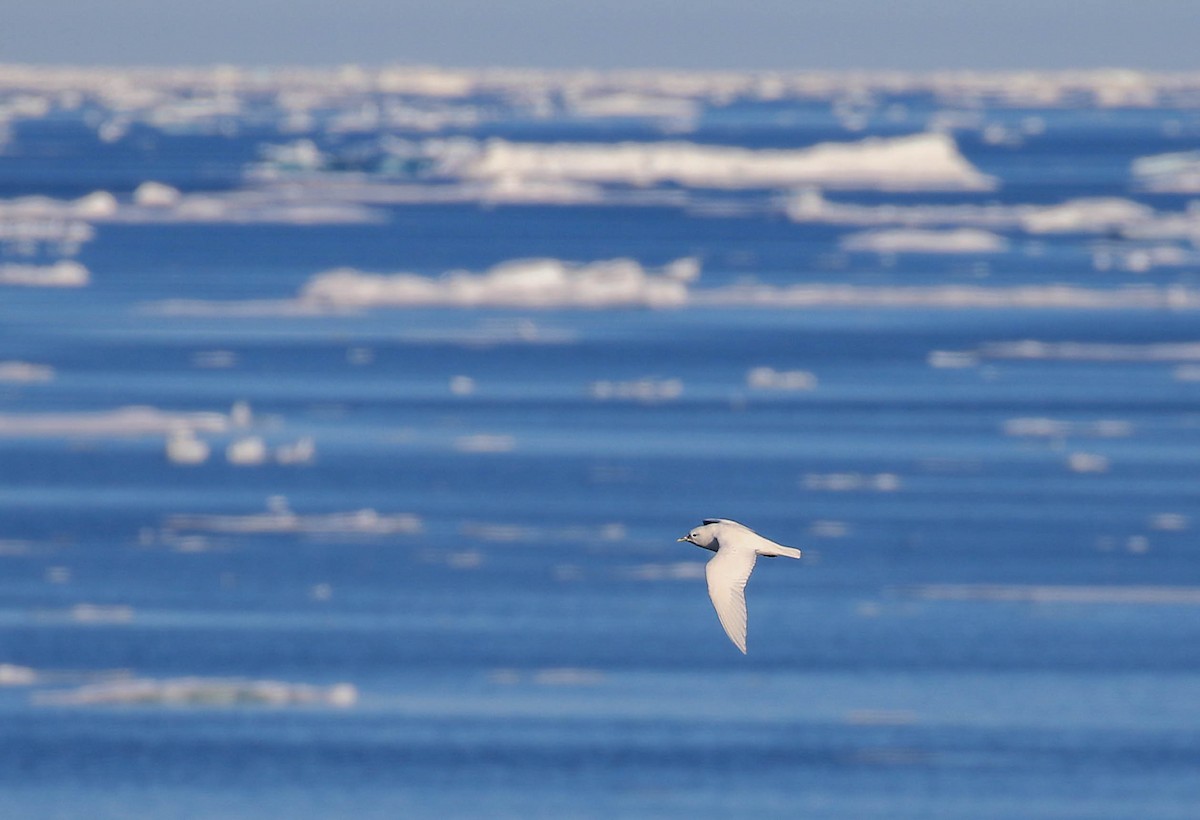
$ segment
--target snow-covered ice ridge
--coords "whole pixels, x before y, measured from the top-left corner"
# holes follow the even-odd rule
[[[43,66],[0,64],[0,95],[7,97],[0,118],[45,114],[57,107],[96,103],[127,113],[154,111],[162,124],[232,114],[265,97],[281,109],[304,113],[335,103],[340,108],[371,94],[451,102],[479,97],[499,99],[521,107],[544,110],[547,105],[592,116],[688,116],[687,101],[719,105],[738,100],[860,100],[926,92],[942,103],[983,103],[1016,107],[1200,105],[1200,72],[1156,73],[1122,69],[988,72],[964,71],[916,72],[882,71],[747,71],[464,69],[423,66],[347,66],[328,68],[214,66],[187,68]],[[380,112],[381,116],[415,116],[410,112]]]

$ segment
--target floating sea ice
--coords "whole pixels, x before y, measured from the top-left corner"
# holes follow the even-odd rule
[[[530,259],[505,262],[479,274],[456,270],[437,278],[405,273],[375,274],[349,269],[339,269],[316,274],[304,287],[297,302],[319,309],[428,306],[561,308],[565,307],[598,308],[621,306],[676,307],[687,301],[687,286],[674,275],[650,273],[634,260],[619,259],[577,264],[555,259]]]
[[[589,388],[590,395],[597,400],[630,400],[649,403],[674,400],[682,395],[684,388],[683,380],[676,378],[662,379],[644,378],[625,381],[613,381],[603,380],[592,382]]]
[[[0,382],[17,383],[45,383],[53,380],[55,376],[55,370],[52,366],[34,364],[21,361],[0,361]]]
[[[753,368],[747,373],[746,382],[749,387],[763,390],[796,391],[813,390],[817,385],[817,378],[812,372],[800,370],[779,371],[770,367],[762,366]]]
[[[309,515],[298,514],[290,510],[285,499],[276,496],[271,499],[268,512],[245,515],[173,515],[168,519],[166,529],[173,531],[201,531],[221,533],[289,533],[375,535],[412,534],[420,532],[424,526],[420,518],[408,513],[382,514],[369,508],[349,512]]]
[[[120,206],[115,196],[107,191],[95,191],[70,203],[70,209],[74,216],[85,219],[106,219],[115,216],[119,210]]]
[[[238,361],[238,355],[235,351],[218,349],[214,350],[198,351],[192,355],[191,360],[194,367],[205,369],[226,369],[234,367]]]
[[[1200,193],[1200,151],[1188,151],[1167,153],[1141,157],[1134,160],[1131,167],[1132,174],[1139,185],[1145,190],[1163,193]]]
[[[285,465],[296,465],[309,464],[314,460],[316,453],[315,442],[312,437],[306,436],[292,443],[280,445],[275,449],[275,458],[278,463]]]
[[[249,427],[253,420],[253,414],[249,403],[243,400],[239,400],[233,404],[230,413],[230,420],[233,426],[241,428]]]
[[[148,181],[138,185],[133,194],[133,200],[135,205],[147,207],[164,208],[172,207],[178,204],[182,198],[181,192],[172,186],[154,181]]]
[[[131,406],[108,411],[69,413],[40,413],[21,415],[0,415],[0,436],[135,436],[170,435],[181,429],[210,432],[223,432],[229,427],[229,420],[224,414],[197,412],[168,412],[149,407]]]
[[[50,265],[0,264],[0,285],[34,287],[74,288],[87,286],[90,279],[90,271],[78,262],[63,260]]]
[[[184,678],[160,679],[142,678],[87,685],[66,691],[38,693],[34,702],[43,705],[70,706],[105,706],[154,705],[178,707],[215,707],[253,705],[277,707],[303,705],[323,705],[345,708],[357,703],[358,691],[352,684],[342,683],[327,687],[263,680],[248,681],[233,679],[188,677]]]
[[[454,442],[454,449],[460,452],[469,453],[501,453],[513,451],[516,446],[516,438],[510,435],[478,434],[457,437]]]
[[[942,369],[960,369],[973,367],[979,364],[978,354],[972,351],[932,350],[927,357],[927,363],[932,367]]]
[[[805,489],[839,492],[860,491],[893,492],[899,490],[902,485],[900,476],[893,473],[863,474],[862,473],[849,472],[845,473],[808,473],[803,476],[802,484]]]
[[[453,395],[460,396],[466,396],[474,393],[476,386],[475,380],[469,376],[463,375],[456,375],[451,378],[449,384],[450,391]]]
[[[978,171],[958,150],[951,136],[937,132],[890,138],[870,138],[856,142],[824,143],[801,149],[759,149],[677,142],[567,143],[518,143],[492,138],[465,158],[461,144],[430,142],[427,149],[435,154],[453,148],[453,153],[437,160],[445,173],[476,179],[511,177],[647,186],[672,183],[688,187],[727,188],[776,188],[812,184],[851,188],[898,190],[982,190],[994,187],[994,180]]]
[[[1067,464],[1072,471],[1079,473],[1103,473],[1109,470],[1110,462],[1107,457],[1099,454],[1080,452],[1075,452],[1068,455]]]
[[[0,686],[27,686],[36,683],[38,679],[38,674],[33,668],[11,664],[3,663],[0,667]]]
[[[970,254],[977,253],[999,253],[1007,248],[1008,243],[1002,236],[988,231],[970,228],[960,228],[951,230],[896,229],[862,232],[845,237],[841,242],[842,249],[850,251],[867,251],[881,253]]]
[[[1188,516],[1177,513],[1160,513],[1152,516],[1149,523],[1152,529],[1163,531],[1169,531],[1178,532],[1187,530],[1190,525],[1190,520]]]
[[[192,430],[186,428],[172,433],[167,440],[165,449],[168,460],[174,464],[193,465],[204,463],[210,455],[210,446],[205,442],[197,438]]]
[[[249,436],[232,441],[226,449],[226,459],[231,464],[241,466],[254,466],[262,464],[267,458],[267,447],[262,438],[257,436]]]
[[[1057,205],[1032,209],[1022,213],[1021,225],[1027,232],[1037,234],[1060,233],[1102,233],[1116,231],[1152,221],[1156,215],[1154,209],[1141,203],[1118,197],[1076,198]]]

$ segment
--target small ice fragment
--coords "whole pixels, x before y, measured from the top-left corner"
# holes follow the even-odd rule
[[[286,465],[294,465],[309,464],[314,460],[316,452],[314,439],[307,435],[292,443],[279,445],[275,451],[275,458],[278,463]]]
[[[1108,457],[1099,454],[1076,452],[1068,456],[1068,466],[1072,471],[1080,473],[1100,473],[1108,471],[1110,464]]]
[[[248,427],[252,424],[253,415],[249,403],[243,400],[239,400],[232,406],[230,414],[230,420],[233,426],[238,427]]]
[[[472,377],[464,375],[455,375],[450,380],[449,386],[452,394],[458,396],[465,396],[470,395],[475,391],[476,387],[475,381]]]
[[[179,190],[169,185],[153,181],[146,181],[137,187],[133,194],[133,200],[136,205],[148,207],[163,208],[171,207],[177,204],[183,196]]]
[[[265,443],[261,437],[251,436],[235,440],[226,449],[226,456],[229,463],[241,466],[250,466],[262,464],[266,460],[267,450]]]
[[[188,465],[194,465],[204,463],[210,455],[210,446],[205,442],[195,437],[194,433],[189,429],[181,429],[172,434],[166,441],[166,454],[169,461],[175,464]]]

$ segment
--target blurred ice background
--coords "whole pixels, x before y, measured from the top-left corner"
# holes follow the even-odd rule
[[[0,66],[0,803],[12,818],[485,817],[1190,817],[1200,798],[1200,559],[1200,204],[1200,75],[1109,71],[991,73],[459,70],[408,67],[317,69],[80,69]],[[748,658],[730,647],[706,598],[702,553],[674,539],[706,516],[732,516],[805,551],[805,561],[753,577]]]

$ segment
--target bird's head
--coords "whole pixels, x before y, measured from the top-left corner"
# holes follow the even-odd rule
[[[717,547],[716,543],[717,539],[716,529],[718,525],[711,523],[693,528],[690,532],[677,540],[681,542],[689,542],[699,547],[715,551]]]

